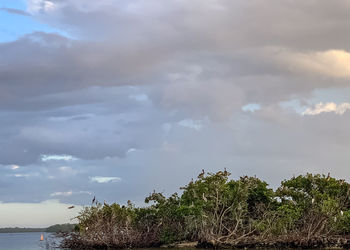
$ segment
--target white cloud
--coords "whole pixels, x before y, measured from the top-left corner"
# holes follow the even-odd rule
[[[282,50],[275,53],[276,58],[286,67],[291,71],[297,72],[301,72],[324,75],[326,76],[342,78],[346,78],[350,77],[350,55],[347,51],[341,50],[332,50],[312,52],[295,52]]]
[[[251,104],[248,104],[242,107],[242,110],[245,112],[255,112],[256,110],[260,110],[261,108],[262,107],[258,104],[254,103],[249,103]]]
[[[57,7],[56,4],[51,1],[45,0],[27,0],[27,11],[32,14],[35,14],[41,12],[47,12],[52,11]]]
[[[71,167],[67,166],[62,166],[58,168],[62,171],[70,171],[71,169]]]
[[[9,167],[13,170],[16,170],[20,168],[18,165],[11,165],[11,167]]]
[[[10,174],[5,176],[12,177],[21,178],[36,177],[40,176],[40,174],[38,173],[29,173],[25,174]]]
[[[69,191],[65,192],[55,192],[51,194],[49,195],[53,197],[56,196],[70,196],[74,193],[72,191]]]
[[[14,170],[14,171],[19,169],[20,167],[20,166],[13,164],[12,165],[8,165],[4,166],[4,168]]]
[[[68,166],[63,166],[59,167],[59,169],[60,170],[62,174],[70,176],[75,175],[79,172],[78,171]]]
[[[308,108],[301,114],[306,115],[318,115],[322,113],[325,113],[334,112],[335,114],[342,115],[349,109],[350,109],[350,103],[342,103],[338,105],[334,102],[322,103],[323,102],[316,104],[314,108]]]
[[[28,174],[15,174],[12,176],[17,177],[29,177],[32,175]]]
[[[102,183],[117,182],[121,181],[121,178],[117,177],[107,177],[97,176],[93,176],[95,177],[90,177],[90,180],[93,182]]]
[[[149,97],[145,94],[138,94],[136,95],[130,95],[129,98],[136,101],[141,102],[145,102],[149,101]]]
[[[92,193],[88,191],[81,191],[75,192],[71,191],[67,191],[65,192],[55,192],[50,194],[51,197],[60,196],[64,196],[66,197],[78,194],[86,194],[91,195]]]
[[[127,152],[128,154],[136,151],[136,149],[135,148],[131,148],[127,150]]]
[[[45,162],[46,161],[56,160],[67,161],[72,161],[77,160],[77,158],[70,155],[42,155],[41,158],[41,160]]]
[[[201,128],[202,130],[203,124],[201,120],[184,119],[177,123],[181,126],[193,129],[199,131]]]

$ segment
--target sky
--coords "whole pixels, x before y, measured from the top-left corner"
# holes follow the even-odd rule
[[[0,0],[0,226],[44,226],[71,221],[83,206],[89,206],[94,195],[100,201],[124,203],[130,200],[141,207],[146,196],[154,190],[168,194],[176,192],[204,169],[208,172],[215,172],[226,168],[234,178],[244,175],[255,175],[277,188],[281,180],[305,173],[331,173],[333,177],[349,179],[350,123],[350,5],[350,1],[232,0],[101,0],[97,1],[75,0]],[[74,209],[66,209],[74,204]]]

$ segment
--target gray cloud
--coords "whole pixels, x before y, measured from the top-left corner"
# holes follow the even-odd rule
[[[237,177],[244,174],[257,175],[277,186],[279,180],[302,172],[331,172],[339,176],[348,175],[347,164],[349,111],[340,115],[325,113],[313,116],[303,116],[292,108],[282,108],[279,103],[296,99],[303,106],[311,105],[318,100],[325,102],[348,102],[348,74],[347,66],[350,37],[348,32],[350,7],[347,1],[328,2],[252,1],[177,1],[171,2],[153,1],[121,1],[107,0],[88,3],[81,0],[29,1],[28,10],[35,19],[62,31],[62,35],[35,31],[14,41],[0,44],[0,178],[0,197],[3,202],[40,202],[54,196],[67,203],[88,204],[94,194],[101,200],[126,202],[129,198],[141,203],[143,197],[154,189],[171,193],[203,169],[214,171],[227,167]],[[41,155],[70,155],[78,159],[74,161],[41,161]],[[242,112],[242,106],[257,102],[262,108],[253,112]],[[91,178],[95,177],[120,178],[118,182],[92,182]],[[21,168],[13,169],[6,166],[16,163]]]
[[[27,16],[30,16],[30,13],[27,12],[22,10],[10,8],[1,7],[3,8],[0,8],[0,11],[4,11],[9,13],[12,14]]]

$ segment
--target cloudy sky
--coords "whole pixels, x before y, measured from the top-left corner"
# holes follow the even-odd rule
[[[234,178],[244,175],[256,175],[276,187],[282,179],[307,172],[330,173],[336,177],[349,179],[350,125],[350,1],[236,0],[96,0],[0,0],[0,226],[43,226],[68,221],[85,205],[89,205],[94,195],[100,201],[125,203],[129,199],[141,206],[145,196],[154,190],[169,193],[175,192],[203,169],[213,172],[227,168]],[[72,210],[65,209],[72,204],[77,207]]]

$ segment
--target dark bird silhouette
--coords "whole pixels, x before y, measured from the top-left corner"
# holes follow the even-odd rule
[[[330,171],[327,176],[327,179],[325,180],[329,181],[330,179]]]
[[[203,168],[202,170],[203,171],[199,174],[197,178],[199,178],[199,179],[204,177],[205,172]]]
[[[96,199],[95,195],[92,200],[92,204],[94,204],[96,200]]]
[[[75,207],[76,206],[72,206],[68,207],[68,209],[71,209]]]

